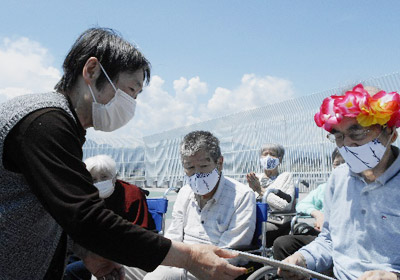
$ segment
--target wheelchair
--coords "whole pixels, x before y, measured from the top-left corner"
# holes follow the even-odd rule
[[[266,243],[267,236],[265,235],[268,216],[271,215],[290,216],[292,217],[291,221],[290,234],[298,233],[307,230],[306,223],[298,223],[299,219],[308,219],[312,217],[303,213],[298,213],[295,211],[295,207],[298,201],[300,183],[308,187],[308,182],[297,180],[295,184],[295,194],[292,211],[290,212],[269,211],[267,202],[267,198],[270,193],[274,193],[289,202],[287,195],[274,189],[268,189],[263,197],[262,202],[257,202],[257,219],[256,224],[255,239],[253,239],[253,244],[260,247],[251,250],[239,248],[239,251],[244,251],[251,254],[260,255],[263,257],[272,258],[272,247],[267,249]],[[241,280],[248,279],[246,280],[267,279],[282,279],[277,274],[277,268],[268,265],[264,265],[256,262],[251,261],[245,266],[248,270],[248,273],[236,279]],[[261,242],[255,242],[257,237],[261,235],[262,237]]]

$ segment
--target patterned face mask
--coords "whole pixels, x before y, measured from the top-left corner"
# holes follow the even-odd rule
[[[267,157],[261,157],[260,159],[260,163],[264,170],[272,170],[276,168],[279,164],[280,163],[279,158],[276,158],[269,155],[265,156]]]
[[[219,173],[217,168],[214,169],[214,170],[209,173],[196,173],[189,177],[190,176],[185,176],[186,180],[186,181],[190,186],[195,194],[202,195],[204,195],[211,192],[216,186],[218,182],[220,177],[220,173]]]
[[[343,146],[338,148],[340,153],[349,167],[351,171],[355,173],[359,173],[377,166],[381,160],[386,150],[388,145],[390,144],[390,139],[385,147],[378,139],[377,137],[371,141],[361,146],[353,147],[347,146]]]

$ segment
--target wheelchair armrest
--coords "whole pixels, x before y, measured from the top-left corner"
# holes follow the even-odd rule
[[[259,246],[256,244],[250,244],[248,245],[239,245],[228,248],[230,249],[244,252],[253,251],[259,249]]]
[[[297,214],[296,212],[292,212],[276,211],[272,211],[267,214],[273,215],[288,216],[296,216]]]

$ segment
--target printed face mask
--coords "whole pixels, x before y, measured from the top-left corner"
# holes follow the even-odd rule
[[[261,157],[260,159],[260,163],[264,170],[272,170],[276,168],[279,164],[279,158],[272,157],[268,155],[265,157]]]
[[[190,177],[185,175],[186,181],[190,186],[195,194],[202,195],[204,195],[211,192],[215,187],[218,182],[220,175],[217,168],[215,168],[212,172],[208,173],[196,173]]]
[[[352,172],[359,173],[369,169],[376,167],[381,160],[390,142],[391,136],[386,146],[383,146],[381,142],[377,138],[361,146],[354,147],[344,146],[338,148],[340,153],[349,167]]]
[[[107,132],[113,131],[123,126],[130,121],[133,117],[135,112],[136,104],[136,100],[123,91],[116,88],[100,63],[99,64],[102,70],[115,91],[115,96],[106,104],[97,103],[94,94],[90,85],[88,83],[88,86],[93,98],[92,108],[92,112],[93,126],[95,130],[99,130]]]
[[[95,183],[94,186],[98,189],[99,193],[99,197],[105,199],[103,198],[108,198],[113,192],[115,187],[112,179],[108,180]]]

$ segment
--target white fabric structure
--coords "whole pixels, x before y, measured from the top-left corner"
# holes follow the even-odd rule
[[[318,111],[323,99],[333,94],[338,94],[350,88],[358,82],[354,82],[348,85],[307,96],[278,103],[191,125],[144,137],[140,139],[126,138],[92,139],[88,140],[84,147],[84,158],[97,154],[105,153],[116,159],[119,176],[140,186],[167,187],[173,185],[182,186],[183,172],[179,152],[179,145],[184,135],[194,130],[208,130],[220,139],[224,160],[224,174],[239,181],[244,182],[246,173],[251,171],[260,172],[259,157],[260,147],[265,143],[278,143],[284,146],[285,154],[281,167],[281,171],[291,171],[295,178],[303,179],[310,183],[310,190],[320,183],[326,180],[332,168],[330,156],[335,146],[326,139],[326,131],[316,126],[313,119],[314,114]],[[400,72],[360,82],[366,85],[376,86],[387,91],[400,91]]]

